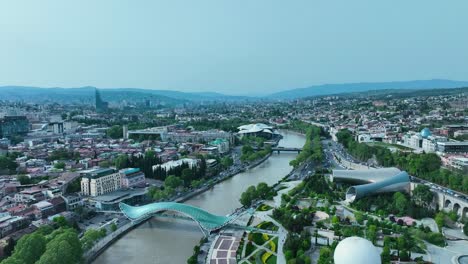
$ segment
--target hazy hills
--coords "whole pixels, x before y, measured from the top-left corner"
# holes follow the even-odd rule
[[[261,100],[287,100],[299,98],[347,93],[345,94],[370,91],[401,90],[420,90],[453,88],[468,87],[468,81],[458,81],[436,79],[432,80],[423,80],[392,82],[382,82],[331,84],[317,85],[304,88],[300,88],[283,91],[260,97],[236,96],[232,96],[214,92],[185,92],[166,90],[159,90],[132,88],[123,88],[99,89],[103,100],[111,102],[120,102],[124,100],[131,102],[142,102],[146,100],[165,105],[174,105],[192,102],[235,102]],[[34,102],[60,102],[93,104],[95,87],[67,88],[45,88],[22,86],[4,86],[0,88],[0,100]]]
[[[193,93],[189,93],[177,91],[163,90],[157,90],[133,88],[113,88],[111,89],[99,89],[102,99],[109,102],[117,102],[125,100],[131,102],[148,100],[167,105],[171,105],[191,102],[214,101],[236,101],[246,99],[249,97],[231,96],[211,92]],[[61,102],[76,103],[93,104],[95,99],[95,87],[65,88],[45,88],[21,86],[4,86],[0,88],[0,100],[34,102]]]
[[[360,92],[368,91],[402,89],[421,90],[430,89],[453,88],[468,87],[468,81],[456,81],[448,80],[434,79],[432,80],[420,80],[410,81],[388,82],[351,83],[339,84],[328,84],[312,86],[305,88],[299,88],[275,93],[268,96],[268,98],[281,99],[291,99],[323,95]]]

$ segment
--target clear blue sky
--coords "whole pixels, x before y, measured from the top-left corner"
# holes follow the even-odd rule
[[[216,91],[229,94],[259,94],[325,83],[366,82],[441,78],[459,80],[468,80],[468,0],[394,0],[390,1],[364,0],[283,1],[269,0],[206,1],[202,0],[138,0],[83,0],[77,1],[49,0],[33,1],[14,0],[0,2],[0,85],[16,85],[76,87],[89,85],[99,87],[134,87],[188,91]]]

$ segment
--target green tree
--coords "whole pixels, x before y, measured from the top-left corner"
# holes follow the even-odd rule
[[[259,198],[265,199],[268,195],[270,193],[270,189],[272,189],[264,182],[262,182],[258,184],[256,188],[256,196],[261,197]]]
[[[84,250],[87,250],[91,248],[95,243],[97,241],[106,235],[104,234],[106,233],[102,234],[104,233],[100,230],[92,229],[93,228],[86,230],[86,231],[81,239],[81,243]]]
[[[381,255],[382,264],[389,264],[391,260],[390,248],[388,246],[384,246]]]
[[[11,173],[15,171],[18,165],[13,158],[13,157],[8,156],[0,155],[0,170],[7,170]]]
[[[468,223],[466,223],[463,228],[463,233],[466,235],[464,236],[468,236]]]
[[[65,227],[69,226],[69,224],[65,217],[63,216],[60,216],[53,218],[53,222],[57,224],[60,227]]]
[[[363,224],[364,219],[364,215],[360,212],[355,212],[354,214],[356,222],[359,224]]]
[[[113,232],[115,232],[117,229],[117,225],[114,223],[113,222],[110,226],[110,230]]]
[[[225,168],[227,168],[233,165],[233,159],[231,157],[227,156],[223,158],[222,157],[220,164],[221,162],[221,165]]]
[[[114,125],[106,131],[107,136],[113,139],[118,139],[123,137],[123,127],[118,125]]]
[[[57,169],[65,169],[66,164],[63,162],[58,162],[54,164],[54,168]]]
[[[409,204],[408,200],[407,199],[404,194],[400,193],[401,192],[396,192],[393,196],[394,202],[394,206],[400,215],[405,214],[408,208]]]
[[[21,260],[15,257],[11,256],[12,257],[9,257],[1,262],[1,264],[23,264],[26,263]]]
[[[338,216],[334,215],[331,220],[332,224],[335,225],[339,224],[340,222],[340,220]]]
[[[169,187],[175,189],[183,184],[183,181],[179,178],[173,175],[170,175],[165,179],[164,184],[165,187]]]
[[[320,249],[320,253],[319,258],[317,262],[317,264],[329,264],[333,263],[333,258],[331,249],[328,247],[323,247]]]
[[[31,178],[30,178],[26,175],[21,174],[16,177],[16,178],[22,185],[31,184],[32,180],[31,182]]]
[[[244,206],[249,206],[251,205],[253,200],[257,199],[257,192],[255,186],[251,186],[249,187],[248,187],[246,191],[245,191],[241,194],[240,203]]]
[[[374,244],[375,244],[377,237],[377,227],[374,225],[370,225],[368,229],[367,230],[366,234],[369,241],[370,241]]]
[[[77,264],[81,262],[82,256],[82,250],[80,241],[76,232],[72,229],[68,228],[69,229],[63,229],[61,233],[54,237],[47,245],[46,250],[44,253],[36,263],[37,264],[59,264],[64,263]]]
[[[44,236],[38,233],[33,233],[25,236],[20,239],[15,247],[12,257],[20,261],[25,264],[32,264],[36,262],[41,256],[45,252],[46,246],[46,240]]]
[[[445,222],[445,214],[442,212],[438,212],[440,213],[437,213],[435,217],[435,221],[438,227],[440,232],[442,231],[442,227],[444,226]]]
[[[185,184],[188,185],[189,185],[193,178],[194,177],[193,172],[191,168],[186,168],[182,170],[181,177]]]
[[[117,169],[119,170],[128,167],[128,161],[129,163],[128,156],[124,154],[121,154],[116,158],[114,162]]]
[[[434,197],[434,193],[430,191],[429,187],[425,185],[420,184],[413,190],[412,195],[413,193],[413,198],[416,204],[426,207],[430,206],[432,202]]]

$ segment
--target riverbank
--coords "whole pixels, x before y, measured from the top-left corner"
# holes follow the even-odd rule
[[[196,223],[176,221],[172,219],[154,217],[129,230],[127,234],[116,240],[93,261],[94,264],[129,263],[153,264],[158,263],[186,263],[187,259],[193,254],[193,247],[199,243],[202,236]],[[242,193],[249,186],[264,182],[271,186],[291,172],[292,168],[288,163],[298,154],[294,153],[284,153],[280,154],[272,153],[269,158],[251,170],[246,168],[262,161],[260,160],[245,166],[241,166],[236,162],[237,168],[244,167],[245,171],[237,174],[236,177],[230,177],[223,180],[212,178],[211,183],[217,182],[206,191],[197,195],[192,194],[179,197],[184,203],[201,208],[211,213],[219,215],[228,215],[240,206],[239,198]],[[297,134],[284,131],[280,146],[289,147],[302,147],[305,141],[303,137]]]
[[[142,224],[151,217],[137,222],[129,222],[128,224],[124,225],[108,235],[99,241],[88,251],[84,254],[84,258],[86,263],[91,263],[110,246],[116,241],[128,232]],[[170,200],[170,201],[175,202],[181,203],[186,201],[209,190],[218,184],[238,174],[256,167],[266,161],[271,155],[271,153],[266,156],[251,163],[246,166],[227,174],[222,177],[218,177],[211,183],[198,189],[192,191],[184,195]]]
[[[299,184],[303,180],[295,181],[291,181],[291,176],[297,173],[301,173],[303,165],[298,168],[294,168],[271,186],[279,193],[273,198],[274,207],[279,207],[281,200],[281,194],[286,193]],[[211,234],[205,242],[200,245],[203,250],[198,253],[202,253],[197,256],[198,263],[210,263],[210,258],[214,251],[214,247],[217,242],[217,238],[225,233],[225,236],[230,237],[234,236],[235,238],[239,237],[241,238],[244,236],[238,234],[233,236],[236,232],[233,230],[226,229],[228,230],[223,230],[218,234]],[[261,212],[260,214],[262,219],[273,222],[279,227],[278,236],[278,253],[274,255],[278,257],[278,263],[286,263],[282,249],[288,232],[275,220],[265,214],[267,212]],[[251,210],[256,212],[246,219],[245,220],[245,226],[248,226],[251,221],[254,217],[259,217],[259,214],[256,210],[256,206],[248,208],[240,207],[235,211],[241,211],[245,212]],[[258,201],[257,205],[267,203],[267,204],[271,201],[265,201]]]

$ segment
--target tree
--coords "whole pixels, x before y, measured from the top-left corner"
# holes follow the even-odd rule
[[[69,224],[65,217],[63,216],[60,216],[53,218],[53,222],[57,224],[60,227],[65,227],[69,226]]]
[[[463,228],[463,233],[466,235],[464,236],[468,236],[468,223],[466,223]]]
[[[391,256],[389,247],[388,246],[384,246],[381,255],[382,264],[389,264],[391,260]]]
[[[335,225],[340,223],[340,218],[338,216],[334,215],[331,220],[332,224]]]
[[[413,191],[413,198],[416,204],[426,207],[430,206],[433,200],[434,194],[435,193],[431,192],[429,187],[425,185],[419,184],[418,184],[416,188]]]
[[[16,177],[18,181],[19,181],[21,185],[26,185],[31,183],[32,182],[31,179],[32,178],[30,178],[26,175],[21,174]]]
[[[121,154],[116,158],[114,162],[117,169],[119,170],[128,167],[128,161],[129,163],[128,156],[124,154]]]
[[[442,231],[442,227],[444,226],[445,220],[445,214],[442,212],[440,212],[436,214],[435,218],[435,222],[436,222],[440,232]]]
[[[12,256],[2,261],[1,264],[23,264],[25,263],[21,260],[15,257]]]
[[[18,242],[15,248],[12,256],[13,258],[21,261],[21,263],[28,264],[32,264],[36,262],[41,256],[45,252],[46,246],[46,240],[44,236],[38,233],[33,233],[28,235],[23,236]]]
[[[410,253],[406,250],[401,250],[400,253],[399,258],[400,256],[400,260],[404,261],[408,261],[410,259],[409,254]]]
[[[57,169],[65,169],[66,164],[63,162],[58,162],[54,164],[54,168]]]
[[[69,228],[67,229],[59,229],[60,232],[47,244],[46,250],[44,253],[36,263],[37,264],[57,264],[66,263],[77,264],[81,262],[82,256],[82,250],[80,241],[77,234],[75,230]]]
[[[374,244],[375,244],[377,237],[377,227],[374,225],[370,225],[368,229],[367,230],[366,234],[369,241],[370,241]]]
[[[165,187],[169,187],[175,189],[183,184],[183,181],[179,178],[173,175],[170,175],[165,179],[164,184]]]
[[[261,182],[257,185],[256,190],[256,196],[261,197],[263,199],[265,199],[268,195],[270,191],[271,188],[265,182]]]
[[[13,157],[8,156],[0,155],[0,170],[7,170],[11,173],[15,171],[18,165],[13,158]]]
[[[251,206],[253,200],[257,199],[257,192],[255,186],[252,186],[248,187],[246,191],[245,191],[241,194],[240,203],[244,206]]]
[[[398,209],[398,211],[400,215],[404,214],[407,210],[409,203],[408,205],[408,201],[405,196],[405,195],[399,192],[396,192],[393,196],[394,202],[394,206],[397,211]]]
[[[91,229],[93,228],[89,229],[84,233],[84,234],[81,240],[81,243],[84,250],[87,250],[91,248],[95,243],[98,240],[105,236],[105,232],[104,234],[101,230]]]
[[[113,232],[115,232],[117,229],[117,225],[114,223],[113,222],[110,226],[110,230]]]
[[[333,259],[332,252],[330,248],[328,247],[323,247],[320,249],[320,253],[319,258],[317,262],[317,264],[331,264]]]
[[[116,125],[114,125],[106,131],[107,136],[113,139],[118,139],[123,137],[123,130],[122,126]]]
[[[233,159],[231,157],[227,156],[223,158],[222,157],[220,164],[221,162],[221,165],[225,168],[227,168],[233,165]]]
[[[354,214],[356,222],[359,224],[363,224],[364,219],[364,215],[360,212],[355,212]]]
[[[194,176],[191,168],[186,168],[182,170],[181,177],[187,187],[190,184]]]

